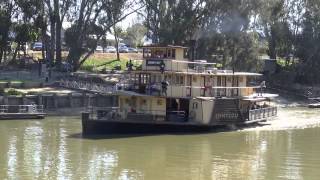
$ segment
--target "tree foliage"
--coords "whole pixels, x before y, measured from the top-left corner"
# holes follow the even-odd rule
[[[77,70],[80,66],[94,51],[99,41],[105,37],[107,32],[111,32],[118,27],[118,23],[134,12],[138,12],[143,18],[143,22],[135,24],[121,33],[114,33],[131,46],[142,45],[141,39],[146,35],[155,43],[193,46],[196,50],[195,58],[203,58],[221,63],[225,68],[231,68],[237,70],[254,70],[261,55],[268,55],[272,59],[286,59],[285,68],[294,71],[297,75],[297,80],[307,78],[311,84],[319,81],[316,77],[320,67],[320,2],[316,0],[176,0],[45,0],[41,1],[35,0],[0,0],[0,63],[7,58],[7,54],[15,54],[18,48],[11,50],[12,44],[22,44],[36,40],[44,42],[46,51],[43,51],[43,57],[53,64],[59,65],[62,59],[61,54],[62,41],[61,36],[63,22],[67,22],[70,26],[65,33],[65,41],[69,49],[67,60]]]
[[[120,36],[126,44],[130,45],[131,46],[135,47],[143,45],[143,40],[147,32],[147,29],[143,24],[139,23],[135,23],[137,24],[133,24],[130,28],[129,26],[124,33]]]

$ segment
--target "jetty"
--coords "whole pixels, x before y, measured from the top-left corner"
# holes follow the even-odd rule
[[[43,105],[0,105],[0,120],[9,120],[28,119],[42,119],[45,117],[46,113],[44,113],[44,109]]]

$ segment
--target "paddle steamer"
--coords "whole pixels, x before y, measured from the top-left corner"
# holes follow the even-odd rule
[[[201,131],[206,131],[218,126],[224,126],[246,124],[262,121],[264,121],[277,115],[277,108],[270,105],[270,100],[278,95],[262,93],[264,85],[251,85],[251,80],[257,79],[261,74],[245,72],[236,72],[229,70],[221,70],[216,68],[214,63],[209,63],[203,60],[189,60],[186,54],[188,48],[180,46],[143,46],[143,56],[142,67],[134,70],[131,60],[127,65],[129,69],[124,73],[124,77],[116,85],[114,93],[118,100],[118,106],[90,111],[82,114],[82,122],[83,134],[143,133],[178,132]]]

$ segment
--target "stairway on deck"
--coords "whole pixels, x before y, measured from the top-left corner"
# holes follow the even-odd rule
[[[236,123],[240,121],[241,121],[241,116],[239,111],[239,107],[238,100],[236,99],[216,99],[215,104],[215,112],[211,122],[214,123],[225,124]]]

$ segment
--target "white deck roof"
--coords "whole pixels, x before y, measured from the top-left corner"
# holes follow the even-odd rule
[[[279,96],[278,94],[262,93],[263,94],[257,93],[255,93],[249,96],[245,96],[243,100],[252,101],[261,101],[267,99],[271,99]]]
[[[172,73],[176,74],[193,75],[199,75],[204,76],[202,75],[213,76],[261,76],[263,75],[258,73],[244,72],[233,72],[235,73],[229,72],[220,72],[214,73],[200,72],[202,73],[196,72],[190,72],[186,70],[185,72],[173,71],[165,71],[164,74],[172,74]],[[131,71],[129,72],[143,73],[160,74],[162,73],[158,70],[138,70],[140,71],[134,70],[136,71]]]

